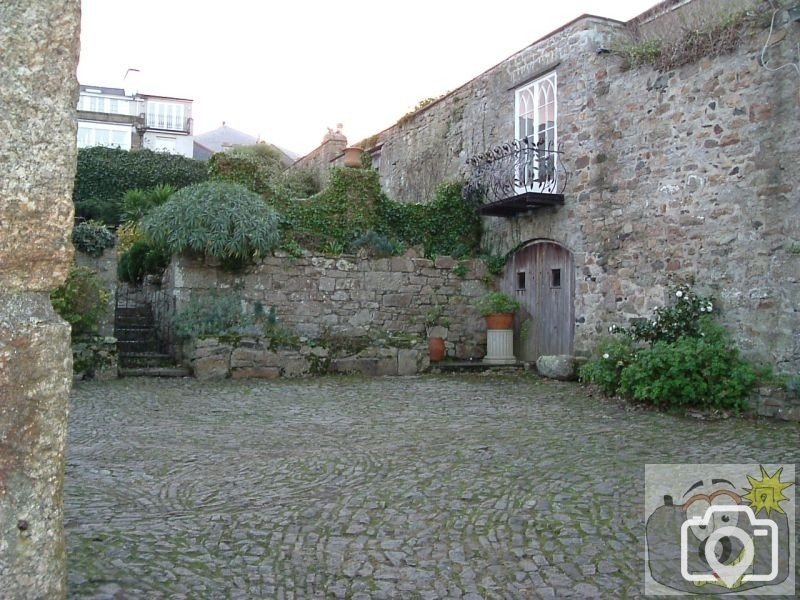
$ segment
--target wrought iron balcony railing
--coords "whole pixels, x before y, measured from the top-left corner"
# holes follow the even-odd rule
[[[562,204],[568,174],[560,157],[561,153],[549,145],[535,143],[534,136],[496,145],[483,153],[471,157],[467,162],[471,170],[468,182],[465,188],[465,195],[482,197],[483,204],[480,210],[483,215],[508,216],[540,207]]]

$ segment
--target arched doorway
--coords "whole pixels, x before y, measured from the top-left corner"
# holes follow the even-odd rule
[[[572,354],[574,337],[574,261],[572,253],[564,246],[548,240],[538,240],[521,247],[508,260],[505,267],[503,286],[504,290],[518,299],[522,306],[515,319],[515,352],[518,359],[526,361],[534,361],[542,355]]]

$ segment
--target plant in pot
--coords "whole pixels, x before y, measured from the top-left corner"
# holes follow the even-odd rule
[[[520,303],[513,297],[502,292],[492,291],[483,296],[476,301],[476,306],[481,314],[486,318],[487,326],[487,351],[483,361],[488,364],[499,365],[509,365],[517,363],[513,351],[513,323],[514,315],[520,308]]]
[[[500,330],[511,329],[513,321],[514,315],[520,308],[520,302],[515,299],[511,296],[505,293],[497,291],[492,291],[477,299],[475,304],[481,315],[485,317],[487,322],[487,329],[492,330]]]
[[[439,362],[443,360],[446,354],[445,347],[445,338],[448,332],[449,320],[443,316],[444,311],[442,306],[438,304],[434,304],[428,312],[424,316],[424,323],[428,337],[429,353],[431,362]]]

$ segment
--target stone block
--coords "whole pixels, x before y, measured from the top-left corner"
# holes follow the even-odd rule
[[[435,259],[434,264],[435,268],[440,269],[451,269],[455,267],[457,263],[455,259],[450,256],[439,256]]]
[[[404,257],[391,257],[391,271],[398,272],[412,272],[415,270],[413,261],[408,258]]]
[[[406,348],[398,349],[397,358],[397,375],[413,375],[422,371],[421,367],[422,359],[422,354],[420,350],[416,348],[404,349]]]
[[[263,349],[253,348],[247,348],[237,347],[231,352],[230,365],[232,369],[238,368],[255,366],[263,363],[265,351]]]
[[[580,361],[578,357],[567,355],[545,355],[539,357],[536,362],[538,373],[544,377],[565,381],[569,381],[576,380]]]
[[[349,374],[357,373],[369,376],[377,376],[398,375],[398,370],[397,359],[385,358],[344,357],[335,359],[331,361],[331,371],[336,373]]]
[[[209,380],[224,379],[228,377],[230,372],[230,354],[213,354],[215,355],[206,356],[191,361],[191,368],[195,377],[202,380]]]
[[[266,367],[262,366],[258,367],[236,368],[231,370],[231,377],[234,379],[276,379],[280,377],[280,369],[276,367]]]
[[[393,293],[391,294],[385,294],[382,299],[384,307],[398,307],[407,308],[411,307],[414,296],[412,294],[404,293]]]
[[[278,352],[278,363],[282,376],[293,378],[305,376],[309,374],[311,370],[311,361],[297,352],[284,353]]]

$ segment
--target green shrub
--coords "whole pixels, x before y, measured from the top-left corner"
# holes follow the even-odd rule
[[[230,153],[215,153],[209,161],[209,176],[211,180],[238,184],[259,195],[271,203],[281,207],[285,204],[287,194],[279,182],[284,166],[278,161],[265,160],[257,156],[232,152]]]
[[[599,345],[594,358],[581,367],[579,375],[582,382],[596,384],[606,396],[612,396],[618,393],[623,369],[633,362],[634,354],[633,345],[629,337],[618,336],[605,339]]]
[[[56,312],[65,320],[71,324],[73,337],[87,334],[96,333],[99,320],[108,309],[110,294],[95,272],[85,267],[73,267],[70,272],[64,284],[51,293],[51,301]]]
[[[631,320],[631,329],[615,328],[614,331],[627,335],[635,341],[647,342],[653,344],[660,341],[667,342],[674,342],[684,336],[698,337],[704,324],[711,320],[711,316],[714,311],[714,299],[710,297],[700,296],[692,288],[690,284],[684,283],[672,288],[670,292],[671,305],[656,308],[652,319],[643,318]]]
[[[281,182],[289,199],[308,198],[312,196],[320,191],[320,186],[313,173],[304,169],[293,169],[284,171],[281,178]]]
[[[78,218],[99,222],[111,227],[115,227],[121,223],[121,209],[122,203],[121,199],[102,199],[92,198],[75,202],[75,216]]]
[[[383,258],[395,255],[402,254],[405,250],[402,244],[394,241],[385,236],[371,230],[352,241],[348,248],[349,252],[355,254],[364,249],[369,257],[379,258]]]
[[[116,239],[114,234],[102,223],[90,220],[80,223],[74,227],[72,234],[72,241],[76,249],[90,256],[95,257],[101,256],[105,249],[113,247]]]
[[[755,371],[750,364],[742,360],[723,329],[717,324],[705,322],[699,337],[684,336],[674,342],[658,341],[651,347],[638,351],[635,360],[622,370],[619,388],[622,394],[661,407],[693,407],[740,410],[747,407],[747,398],[757,380]]]
[[[167,203],[153,210],[142,222],[143,232],[155,243],[163,246],[171,254],[194,251],[220,260],[224,268],[235,269],[250,263],[257,256],[264,256],[276,247],[279,238],[278,215],[260,196],[237,184],[215,181],[186,187],[175,193]]]
[[[77,203],[93,199],[104,202],[120,200],[126,191],[134,189],[149,189],[161,184],[168,184],[178,189],[207,180],[208,167],[205,163],[178,155],[146,150],[127,151],[117,148],[93,147],[79,149],[73,199]]]
[[[117,268],[118,280],[133,283],[141,282],[146,274],[160,275],[168,265],[171,257],[169,252],[162,246],[153,243],[146,239],[140,239],[133,242],[129,248],[119,256]]]
[[[177,191],[175,187],[166,184],[162,184],[148,190],[142,190],[136,189],[127,191],[122,199],[121,220],[125,222],[136,222],[140,220],[155,208],[162,205]]]
[[[185,308],[175,315],[173,322],[176,334],[184,338],[221,335],[235,333],[255,323],[253,317],[244,313],[240,299],[231,293],[223,294],[213,291],[206,295],[193,296]]]

